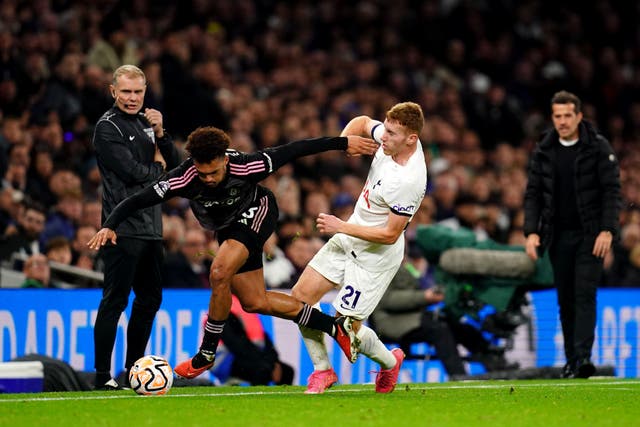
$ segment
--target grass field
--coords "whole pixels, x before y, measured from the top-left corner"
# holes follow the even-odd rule
[[[323,395],[304,395],[300,386],[259,387],[176,387],[166,396],[142,397],[129,390],[114,392],[78,392],[0,395],[0,426],[14,427],[29,426],[177,426],[245,427],[292,426],[430,426],[510,426],[561,427],[582,426],[640,426],[640,380],[597,379],[593,380],[540,380],[456,382],[429,384],[399,384],[394,393],[387,395],[376,394],[372,385],[354,385],[336,386]]]

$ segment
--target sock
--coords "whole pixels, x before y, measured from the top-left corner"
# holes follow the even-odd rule
[[[360,329],[357,334],[357,336],[360,340],[360,352],[374,361],[380,364],[382,369],[390,369],[394,367],[397,362],[394,356],[391,352],[382,342],[374,331],[365,325],[361,325]]]
[[[324,341],[324,335],[322,331],[307,328],[299,325],[299,327],[304,343],[314,367],[314,370],[326,370],[331,368],[327,350]]]
[[[325,332],[333,337],[335,334],[334,317],[328,315],[315,308],[303,302],[303,308],[293,320],[298,325],[317,330]]]
[[[204,334],[201,346],[198,353],[192,358],[192,366],[195,368],[199,368],[208,364],[214,360],[217,347],[221,335],[226,321],[218,321],[208,318],[204,330]]]

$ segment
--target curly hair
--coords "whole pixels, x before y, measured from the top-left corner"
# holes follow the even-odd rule
[[[190,156],[196,161],[200,163],[208,163],[215,159],[224,157],[231,141],[229,135],[220,129],[210,126],[208,127],[200,127],[193,131],[188,137],[185,149]]]

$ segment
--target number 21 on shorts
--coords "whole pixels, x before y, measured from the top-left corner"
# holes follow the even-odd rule
[[[345,293],[341,298],[342,304],[341,302],[341,307],[352,310],[356,308],[359,299],[362,292],[356,290],[350,285],[346,285],[344,289],[345,289]]]

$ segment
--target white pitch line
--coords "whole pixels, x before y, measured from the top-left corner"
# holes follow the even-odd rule
[[[403,387],[409,385],[412,391],[418,391],[422,390],[433,391],[452,389],[495,389],[511,387],[518,388],[560,387],[607,386],[617,386],[609,389],[624,391],[631,390],[623,386],[640,384],[640,380],[595,382],[579,380],[575,382],[567,382],[551,384],[526,384],[514,382],[507,382],[499,384],[474,384],[470,382],[462,384],[440,385],[433,387],[412,387],[410,383],[399,383],[397,392],[402,392]],[[186,394],[170,394],[162,396],[139,396],[134,393],[129,394],[105,395],[96,396],[96,395],[62,397],[27,397],[15,399],[0,399],[0,403],[54,401],[116,399],[145,398],[153,398],[216,397],[273,395],[277,394],[288,395],[301,394],[302,390],[280,391],[270,391],[210,393]],[[373,388],[362,388],[336,389],[332,388],[325,393],[356,393],[373,391]]]

